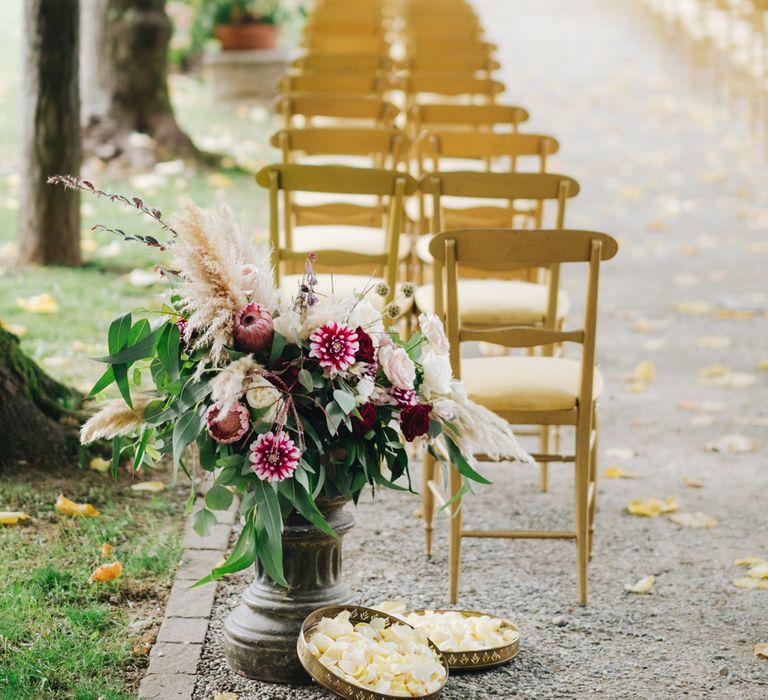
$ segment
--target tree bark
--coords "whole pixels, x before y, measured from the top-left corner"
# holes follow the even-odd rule
[[[87,153],[109,160],[129,151],[129,136],[134,132],[146,133],[157,143],[157,157],[196,157],[200,155],[190,138],[180,128],[175,119],[167,85],[168,51],[173,26],[165,11],[165,0],[82,0],[81,22],[82,42],[81,86],[83,97],[81,117],[84,129],[84,146]]]
[[[80,397],[77,391],[61,384],[48,375],[20,350],[18,338],[0,327],[0,394],[3,398],[0,402],[0,470],[24,462],[30,466],[45,467],[58,467],[71,465],[77,457],[79,448],[78,430],[79,418],[74,412],[80,405]]]
[[[23,98],[21,203],[19,214],[19,260],[22,264],[77,265],[81,263],[79,192],[50,186],[46,182],[48,176],[63,173],[79,174],[81,159],[78,78],[78,0],[24,0]]]

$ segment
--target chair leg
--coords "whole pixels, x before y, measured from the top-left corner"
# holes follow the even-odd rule
[[[450,508],[450,530],[449,553],[449,601],[452,605],[457,603],[459,578],[461,547],[462,513],[462,504],[457,501],[452,501]],[[455,466],[450,465],[450,494],[451,498],[457,494],[461,487],[461,476]]]
[[[589,545],[589,560],[591,561],[593,554],[593,546],[595,525],[594,524],[597,502],[597,474],[598,466],[599,434],[597,413],[595,408],[593,408],[593,426],[594,438],[590,455],[589,476],[589,481],[592,491],[592,499],[589,505],[588,539]]]
[[[428,559],[432,556],[432,542],[435,498],[434,494],[429,486],[429,481],[434,480],[437,465],[435,460],[429,452],[425,452],[423,460],[422,501],[422,515],[424,522],[425,546],[425,554]]]
[[[540,450],[541,454],[548,454],[550,447],[550,426],[544,425],[540,427]],[[546,461],[539,464],[540,474],[540,491],[544,493],[548,492],[549,470],[549,465]]]
[[[591,417],[588,411],[582,409],[577,426],[576,437],[575,486],[575,522],[579,591],[579,603],[586,606],[588,597],[588,589],[587,572],[589,555],[588,526],[588,494],[590,449],[589,440],[591,429]]]

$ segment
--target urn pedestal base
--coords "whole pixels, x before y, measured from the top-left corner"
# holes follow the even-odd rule
[[[347,499],[317,504],[339,538],[330,537],[297,515],[292,515],[285,523],[283,535],[284,572],[291,589],[285,589],[271,581],[258,564],[256,578],[244,593],[241,605],[231,612],[224,624],[224,648],[229,667],[248,678],[281,683],[309,683],[311,679],[299,663],[296,646],[302,622],[310,612],[324,606],[350,603],[351,592],[341,581],[342,555],[342,538],[354,524],[354,517],[343,509]]]

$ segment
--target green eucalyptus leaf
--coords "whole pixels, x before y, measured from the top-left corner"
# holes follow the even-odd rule
[[[202,537],[205,537],[209,535],[218,522],[214,513],[210,510],[204,507],[194,513],[192,517],[192,527],[195,532]]]
[[[121,350],[127,343],[130,330],[132,323],[132,314],[128,312],[111,321],[108,333],[108,349],[110,353],[115,353]]]
[[[301,369],[298,375],[298,380],[301,385],[306,391],[312,393],[314,386],[312,374],[306,369]]]
[[[269,358],[269,368],[272,369],[280,356],[286,344],[286,338],[281,334],[275,331]]]
[[[479,483],[488,484],[492,483],[485,477],[480,474],[471,466],[458,447],[451,439],[445,436],[445,442],[451,462],[462,475]]]
[[[173,429],[172,446],[174,469],[174,480],[184,449],[195,440],[203,428],[205,422],[199,411],[190,411],[180,417]]]
[[[104,357],[94,358],[97,362],[112,364],[131,364],[135,361],[149,357],[154,353],[157,342],[163,327],[161,326],[150,333],[134,345]]]
[[[233,495],[224,485],[216,484],[210,488],[206,494],[205,499],[206,506],[213,510],[225,510],[229,508],[233,500]]]
[[[158,357],[168,375],[171,380],[175,380],[179,378],[180,333],[177,323],[167,323],[158,342],[157,349]]]
[[[355,410],[356,405],[354,396],[350,393],[340,389],[336,389],[333,393],[334,399],[346,416]]]
[[[249,513],[243,528],[233,549],[226,561],[219,567],[214,568],[211,573],[194,583],[192,588],[208,583],[228,574],[240,571],[252,565],[256,558],[256,541],[251,512]]]
[[[101,376],[91,390],[88,395],[90,397],[94,396],[103,390],[116,380],[113,369],[111,365]]]
[[[114,364],[112,368],[116,383],[121,395],[130,408],[133,408],[128,378],[128,365],[124,364]]]

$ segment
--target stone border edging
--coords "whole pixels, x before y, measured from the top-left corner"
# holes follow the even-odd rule
[[[150,700],[191,700],[196,680],[197,668],[208,627],[218,583],[213,582],[199,588],[188,589],[192,583],[210,572],[213,567],[225,557],[232,529],[238,514],[239,500],[236,495],[229,509],[216,514],[219,522],[208,537],[200,537],[192,528],[191,523],[196,507],[187,522],[182,543],[182,554],[157,638],[150,652],[149,664],[139,689],[139,698]],[[203,505],[200,497],[195,506]]]

